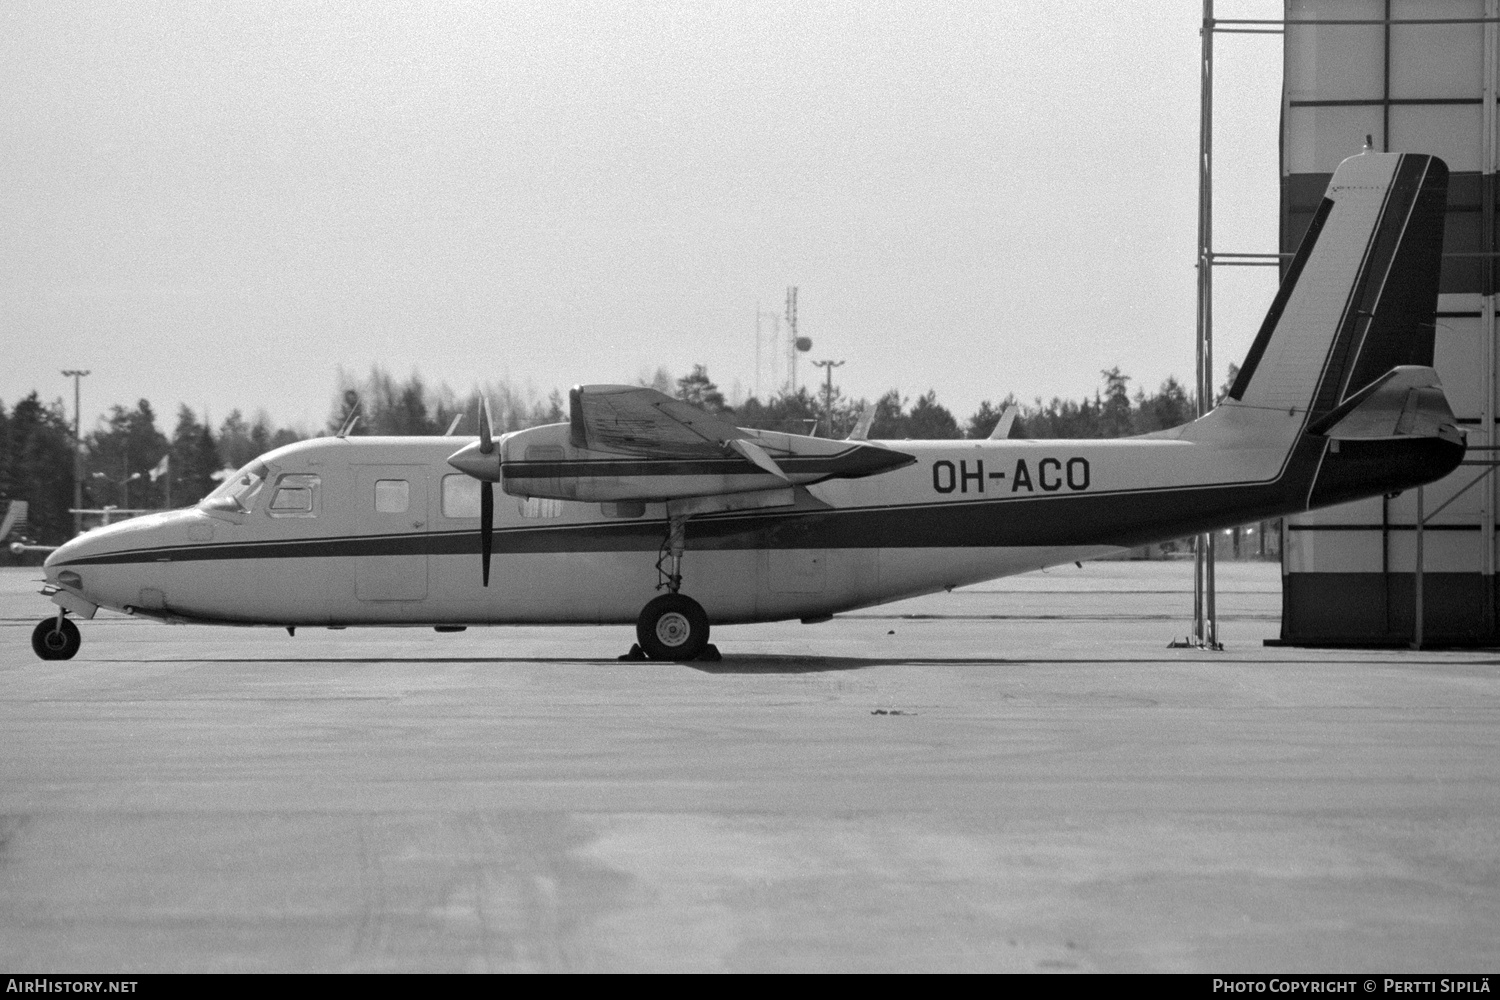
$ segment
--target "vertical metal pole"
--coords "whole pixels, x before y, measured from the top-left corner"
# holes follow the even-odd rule
[[[1211,219],[1212,197],[1212,42],[1214,26],[1213,0],[1203,0],[1200,67],[1200,126],[1197,278],[1197,313],[1196,352],[1198,416],[1204,416],[1212,407],[1212,232]],[[1197,643],[1217,647],[1214,599],[1214,538],[1212,532],[1199,536],[1195,554],[1194,636]]]
[[[1424,558],[1424,487],[1418,486],[1417,493],[1416,533],[1416,549],[1414,583],[1414,633],[1412,648],[1419,651],[1422,647],[1424,638],[1424,580],[1423,576]]]
[[[831,406],[832,390],[832,369],[843,365],[845,361],[841,360],[836,362],[831,360],[813,362],[814,366],[826,368],[825,411],[827,422],[827,435],[830,439],[834,436],[833,423],[833,415]]]
[[[762,312],[758,299],[756,303],[755,328],[755,359],[754,392],[756,398],[760,400],[761,392],[761,370]]]
[[[1384,7],[1383,40],[1384,51],[1383,56],[1382,134],[1381,151],[1390,152],[1390,121],[1391,99],[1390,89],[1391,69],[1391,0],[1385,0]]]
[[[1203,645],[1205,637],[1203,601],[1204,587],[1204,545],[1205,535],[1200,534],[1193,539],[1194,561],[1194,617],[1193,640],[1195,645]]]
[[[1215,576],[1216,538],[1217,532],[1212,532],[1207,535],[1208,543],[1205,561],[1205,613],[1207,628],[1206,645],[1215,650],[1221,648],[1218,633],[1218,624],[1216,612],[1216,583]]]
[[[1481,93],[1483,103],[1481,180],[1487,211],[1482,219],[1485,250],[1493,252],[1497,249],[1494,237],[1496,209],[1493,183],[1500,161],[1500,124],[1497,120],[1497,83],[1500,79],[1500,27],[1490,21],[1483,26],[1483,70]],[[1496,445],[1496,407],[1500,386],[1496,368],[1496,258],[1490,257],[1485,260],[1481,324],[1484,394],[1481,406],[1485,444]],[[1481,512],[1483,518],[1481,568],[1485,584],[1485,632],[1492,640],[1497,633],[1495,586],[1497,551],[1496,522],[1500,507],[1500,476],[1493,476],[1482,493]],[[1486,18],[1500,17],[1500,0],[1485,0]]]
[[[788,366],[790,389],[792,394],[796,394],[796,363],[798,350],[797,345],[797,290],[796,286],[790,286],[787,291],[786,310],[786,317],[789,329],[788,350]]]
[[[81,396],[81,378],[90,374],[90,370],[66,370],[61,373],[66,377],[73,377],[75,382],[75,418],[73,432],[73,488],[74,528],[75,536],[82,533],[82,499],[81,495],[82,479],[81,446],[80,438],[81,430],[80,402]]]
[[[74,537],[82,533],[82,501],[81,497],[82,477],[81,444],[81,377],[88,372],[74,370],[72,374],[75,382],[75,414],[73,442],[74,516]]]

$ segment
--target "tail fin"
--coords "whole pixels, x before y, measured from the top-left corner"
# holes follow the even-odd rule
[[[1336,170],[1228,396],[1243,406],[1303,413],[1314,421],[1329,414],[1349,397],[1399,365],[1431,366],[1448,172],[1443,160],[1427,155],[1368,152],[1345,159]]]

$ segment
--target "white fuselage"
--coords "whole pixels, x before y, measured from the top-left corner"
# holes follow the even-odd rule
[[[382,624],[629,623],[658,591],[657,550],[667,530],[665,504],[647,503],[639,517],[620,517],[615,505],[496,496],[494,564],[489,587],[480,585],[477,483],[446,464],[459,442],[452,438],[359,438],[304,441],[264,456],[264,485],[246,500],[244,512],[213,510],[211,504],[149,516],[87,533],[60,549],[48,563],[49,581],[62,584],[69,609],[88,615],[92,604],[172,620],[289,625]],[[960,538],[926,546],[901,537],[901,525],[977,504],[987,520],[1021,513],[1023,506],[1071,496],[1127,493],[1160,485],[1167,471],[1175,482],[1213,482],[1223,462],[1195,464],[1214,450],[1183,440],[1137,439],[1122,441],[1013,441],[887,442],[918,460],[905,468],[863,479],[831,481],[811,487],[795,509],[727,514],[693,520],[683,567],[683,591],[701,603],[712,621],[722,623],[811,618],[1098,555],[1118,548],[1108,544],[972,544]],[[808,536],[807,515],[831,510],[879,515],[890,545],[871,535]],[[314,485],[311,503],[276,510],[279,484]],[[722,538],[747,517],[760,525],[748,541]],[[1271,450],[1242,457],[1273,475]],[[718,538],[698,534],[701,524],[718,529]]]

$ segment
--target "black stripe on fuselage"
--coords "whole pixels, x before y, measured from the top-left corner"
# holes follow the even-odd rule
[[[992,547],[1027,546],[1130,546],[1282,514],[1293,507],[1322,454],[1321,444],[1304,438],[1295,448],[1281,476],[1269,482],[1147,488],[1139,490],[870,507],[753,511],[697,517],[687,523],[688,549]],[[475,529],[438,532],[174,546],[99,554],[57,563],[68,566],[245,559],[478,554],[480,533]],[[530,553],[656,551],[666,530],[666,521],[645,519],[496,529],[493,548],[497,555]]]
[[[747,511],[697,517],[687,523],[688,550],[1121,546],[1128,547],[1283,515],[1293,510],[1324,455],[1324,442],[1305,436],[1294,446],[1281,475],[1270,481],[885,506]],[[67,566],[302,558],[479,554],[480,539],[476,528],[437,532],[206,544],[133,549],[61,561],[53,565]],[[657,551],[667,528],[666,520],[636,520],[499,528],[494,533],[495,555]],[[1349,494],[1328,499],[1332,503],[1389,489],[1404,489],[1451,472],[1462,459],[1464,448],[1435,437],[1398,442],[1358,442],[1360,471],[1357,480],[1341,477]]]

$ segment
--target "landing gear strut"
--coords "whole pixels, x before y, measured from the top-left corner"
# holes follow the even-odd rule
[[[671,516],[669,522],[669,531],[662,544],[656,566],[658,573],[657,590],[665,588],[672,594],[678,594],[682,583],[681,564],[686,545],[685,529],[688,518],[684,516]],[[670,559],[670,571],[663,567]]]
[[[39,622],[33,631],[31,640],[33,649],[37,656],[44,660],[64,660],[71,659],[81,647],[81,635],[76,625],[60,613],[56,616],[49,617]]]
[[[671,516],[667,536],[663,543],[657,563],[659,578],[657,589],[666,588],[669,592],[653,599],[642,609],[636,625],[638,644],[627,657],[634,658],[641,652],[652,659],[684,661],[700,658],[718,659],[717,650],[708,643],[710,628],[706,613],[698,602],[679,593],[682,581],[681,564],[686,545],[685,534],[687,516]],[[666,565],[670,559],[670,570]]]

